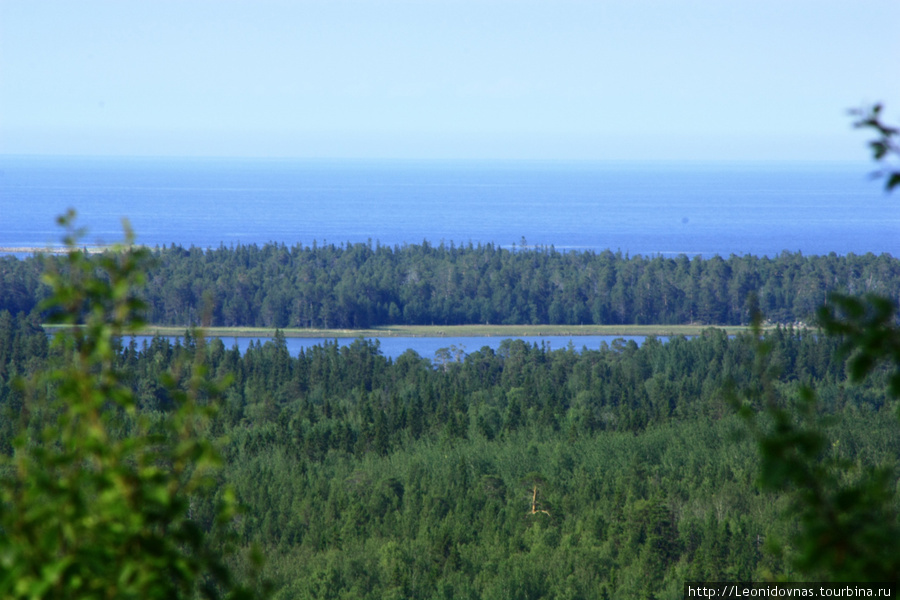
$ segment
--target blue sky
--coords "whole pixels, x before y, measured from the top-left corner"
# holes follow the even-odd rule
[[[292,0],[147,0],[0,0],[0,154],[405,158],[694,160],[723,159],[829,160],[866,158],[865,134],[851,129],[846,109],[882,100],[892,121],[900,121],[900,3],[896,0],[589,0]]]

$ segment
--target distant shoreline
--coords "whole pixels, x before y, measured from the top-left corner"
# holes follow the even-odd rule
[[[706,329],[720,329],[731,335],[751,330],[749,326],[667,325],[491,325],[409,326],[398,325],[361,329],[321,329],[287,328],[280,330],[286,338],[353,338],[414,337],[452,338],[457,337],[495,337],[602,336],[653,336],[666,337],[682,335],[689,336],[698,335]],[[277,330],[273,328],[239,327],[208,327],[201,330],[206,337],[230,338],[235,337],[272,338]],[[136,335],[182,336],[188,328],[184,327],[148,325]],[[61,327],[49,325],[44,328],[51,332]]]
[[[69,248],[65,246],[53,247],[25,246],[0,246],[0,253],[16,253],[21,254],[25,253],[48,254],[64,254],[68,252]],[[78,250],[82,250],[90,254],[102,253],[113,248],[113,246],[104,245],[100,246],[82,245],[84,246],[78,246]]]

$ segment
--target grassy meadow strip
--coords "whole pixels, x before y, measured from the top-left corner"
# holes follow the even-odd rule
[[[496,337],[549,336],[658,336],[696,335],[712,326],[700,325],[471,325],[437,326],[395,325],[362,329],[325,329],[289,328],[280,330],[285,337],[305,338],[412,337]],[[203,327],[204,334],[211,337],[273,337],[277,329],[257,327]],[[179,336],[184,334],[186,327],[148,325],[141,332],[146,335]],[[715,326],[730,335],[749,330],[744,326]],[[60,326],[44,325],[46,330],[54,331]]]

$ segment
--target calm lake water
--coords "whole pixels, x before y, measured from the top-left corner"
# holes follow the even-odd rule
[[[644,342],[645,336],[522,336],[513,338],[495,337],[446,337],[438,338],[416,337],[412,338],[400,337],[370,338],[379,342],[381,354],[394,359],[411,349],[424,358],[433,360],[438,350],[453,346],[467,354],[488,347],[495,351],[499,348],[504,339],[516,339],[552,350],[564,349],[570,346],[577,351],[599,349],[603,344],[612,345],[615,340],[633,340],[639,345]],[[297,356],[301,350],[306,350],[314,346],[337,342],[340,347],[348,346],[354,342],[354,338],[286,338],[286,346],[291,356]],[[233,338],[221,337],[225,346],[230,349],[237,345],[243,354],[252,343],[265,343],[269,338]],[[139,347],[145,342],[149,342],[152,336],[134,336]],[[167,337],[173,344],[177,338]],[[661,340],[668,339],[661,336]]]

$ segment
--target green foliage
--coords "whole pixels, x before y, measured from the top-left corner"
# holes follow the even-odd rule
[[[761,373],[760,380],[765,383],[763,412],[758,415],[746,405],[742,412],[759,447],[760,462],[758,483],[768,492],[787,493],[791,502],[785,516],[798,524],[797,528],[790,536],[790,545],[776,538],[768,540],[767,547],[777,555],[789,559],[806,580],[900,582],[900,525],[895,490],[897,479],[892,462],[878,464],[847,457],[840,445],[840,436],[834,431],[835,419],[823,415],[813,391],[805,387],[794,394],[796,401],[786,401],[774,388],[770,374]],[[770,348],[763,342],[759,348],[760,358],[768,357]]]
[[[861,381],[879,367],[891,368],[889,391],[895,397],[900,397],[900,330],[897,326],[895,305],[887,298],[872,295],[856,297],[835,294],[830,297],[830,302],[819,310],[819,321],[826,334],[842,339],[841,350],[849,359],[849,368],[852,379],[857,382]]]
[[[112,440],[144,427],[159,434],[163,416],[171,414],[200,362],[215,376],[232,376],[203,435],[220,447],[224,461],[210,496],[195,495],[187,507],[204,531],[215,521],[214,498],[229,486],[247,510],[233,521],[236,546],[245,550],[257,545],[267,553],[265,573],[278,587],[277,597],[369,598],[492,597],[680,597],[683,580],[759,579],[766,575],[789,576],[788,562],[764,553],[761,540],[791,539],[795,526],[777,519],[783,501],[774,502],[752,485],[759,461],[749,440],[732,441],[739,421],[729,413],[721,389],[729,378],[742,388],[763,388],[758,375],[745,367],[755,350],[755,340],[710,330],[695,338],[649,339],[641,345],[619,342],[593,350],[551,349],[516,341],[504,342],[499,350],[458,351],[440,365],[409,352],[394,361],[383,356],[374,342],[359,339],[346,348],[330,343],[289,356],[282,338],[241,351],[189,335],[175,342],[160,337],[143,344],[110,342],[112,370],[135,409],[108,422]],[[823,399],[822,409],[843,419],[839,459],[880,464],[900,442],[900,432],[882,416],[891,409],[881,401],[885,376],[878,372],[858,386],[847,387],[844,365],[833,357],[839,341],[789,327],[768,332],[769,365],[781,365],[770,386],[785,397],[813,384]],[[0,353],[18,338],[31,348],[27,319],[0,319]],[[58,359],[35,346],[28,373],[39,372]],[[55,415],[33,409],[28,418],[34,432]],[[236,557],[231,564],[239,573],[253,565]],[[227,544],[207,534],[210,547],[219,550]],[[159,384],[168,374],[174,387]]]
[[[881,115],[883,107],[880,103],[866,109],[859,109],[851,111],[852,115],[856,117],[854,127],[873,130],[877,134],[877,138],[869,143],[873,158],[877,161],[888,164],[876,172],[876,176],[886,178],[885,189],[889,192],[900,185],[900,165],[890,166],[890,161],[900,159],[900,129],[889,125],[884,122]]]
[[[789,517],[797,519],[797,528],[790,536],[792,544],[786,548],[769,539],[769,547],[779,555],[787,555],[804,580],[900,582],[900,504],[897,497],[896,459],[869,462],[845,453],[831,419],[824,417],[821,404],[813,390],[805,386],[796,394],[781,394],[776,385],[777,369],[784,361],[772,360],[773,349],[767,341],[760,341],[757,348],[757,377],[761,387],[750,394],[751,404],[740,409],[758,443],[761,461],[759,481],[765,490],[787,494],[790,499]],[[900,397],[900,328],[897,323],[895,302],[890,298],[873,294],[862,296],[831,294],[826,304],[818,309],[818,320],[824,334],[840,341],[839,349],[846,358],[851,382],[861,384],[868,378],[875,379],[881,399]],[[869,144],[877,161],[900,157],[896,139],[900,131],[881,122],[880,104],[867,111],[855,111],[857,127],[874,129],[880,137]],[[879,174],[887,177],[886,191],[900,185],[900,171],[885,167]]]
[[[729,377],[743,387],[759,386],[759,378],[744,366],[756,347],[754,340],[710,331],[693,339],[649,340],[642,345],[621,343],[577,353],[568,349],[553,351],[518,341],[460,356],[460,362],[431,363],[410,352],[394,362],[380,355],[375,344],[361,340],[344,349],[332,344],[304,351],[281,367],[277,342],[255,346],[242,355],[205,348],[212,371],[227,363],[238,384],[226,393],[253,418],[218,416],[227,437],[225,477],[250,509],[238,528],[244,543],[259,542],[272,560],[269,573],[282,587],[283,596],[325,596],[326,580],[334,597],[429,597],[461,576],[480,598],[514,588],[522,598],[564,593],[597,598],[603,585],[624,597],[672,596],[690,572],[695,579],[759,579],[766,573],[785,575],[784,567],[763,552],[760,540],[786,539],[792,528],[777,521],[779,507],[752,485],[758,460],[748,439],[735,446],[731,438],[738,425],[728,411],[720,389]],[[900,438],[894,426],[875,432],[871,421],[887,411],[877,403],[880,381],[848,389],[843,364],[833,358],[838,341],[782,327],[768,334],[772,363],[782,365],[772,386],[784,394],[796,394],[803,384],[815,384],[845,424],[841,444],[856,458],[879,447],[872,462],[880,462]],[[148,363],[161,346],[159,341],[138,352],[137,365]],[[379,552],[390,544],[390,577]]]
[[[197,400],[212,391],[203,378],[201,369],[194,368],[187,391],[172,390],[175,406],[169,414],[139,414],[133,394],[117,364],[116,338],[134,330],[141,322],[136,313],[141,306],[134,293],[142,281],[148,252],[130,245],[131,239],[91,262],[75,247],[76,237],[71,228],[73,212],[59,220],[70,228],[69,249],[62,271],[45,275],[52,294],[45,304],[56,322],[73,325],[53,341],[61,364],[33,375],[23,386],[22,428],[14,441],[12,456],[3,456],[0,484],[0,597],[9,598],[193,598],[198,592],[207,597],[243,594],[233,581],[217,547],[211,544],[201,523],[191,518],[194,501],[209,490],[217,453],[203,437],[206,415]],[[217,530],[229,522],[235,511],[233,496],[225,489],[214,517]]]
[[[149,322],[159,325],[190,325],[343,328],[363,328],[380,325],[539,324],[702,324],[735,325],[748,323],[753,307],[747,301],[753,293],[770,321],[778,323],[809,322],[829,292],[900,295],[900,260],[886,255],[808,256],[786,252],[774,257],[737,256],[708,258],[627,256],[611,252],[559,252],[552,248],[513,251],[492,245],[446,246],[415,245],[390,247],[355,244],[304,247],[269,244],[210,249],[167,247],[152,249],[154,264],[148,272],[149,285],[141,292]],[[43,262],[34,257],[22,260],[0,259],[0,310],[32,312],[50,289],[39,281],[42,271],[63,260],[48,256]]]

